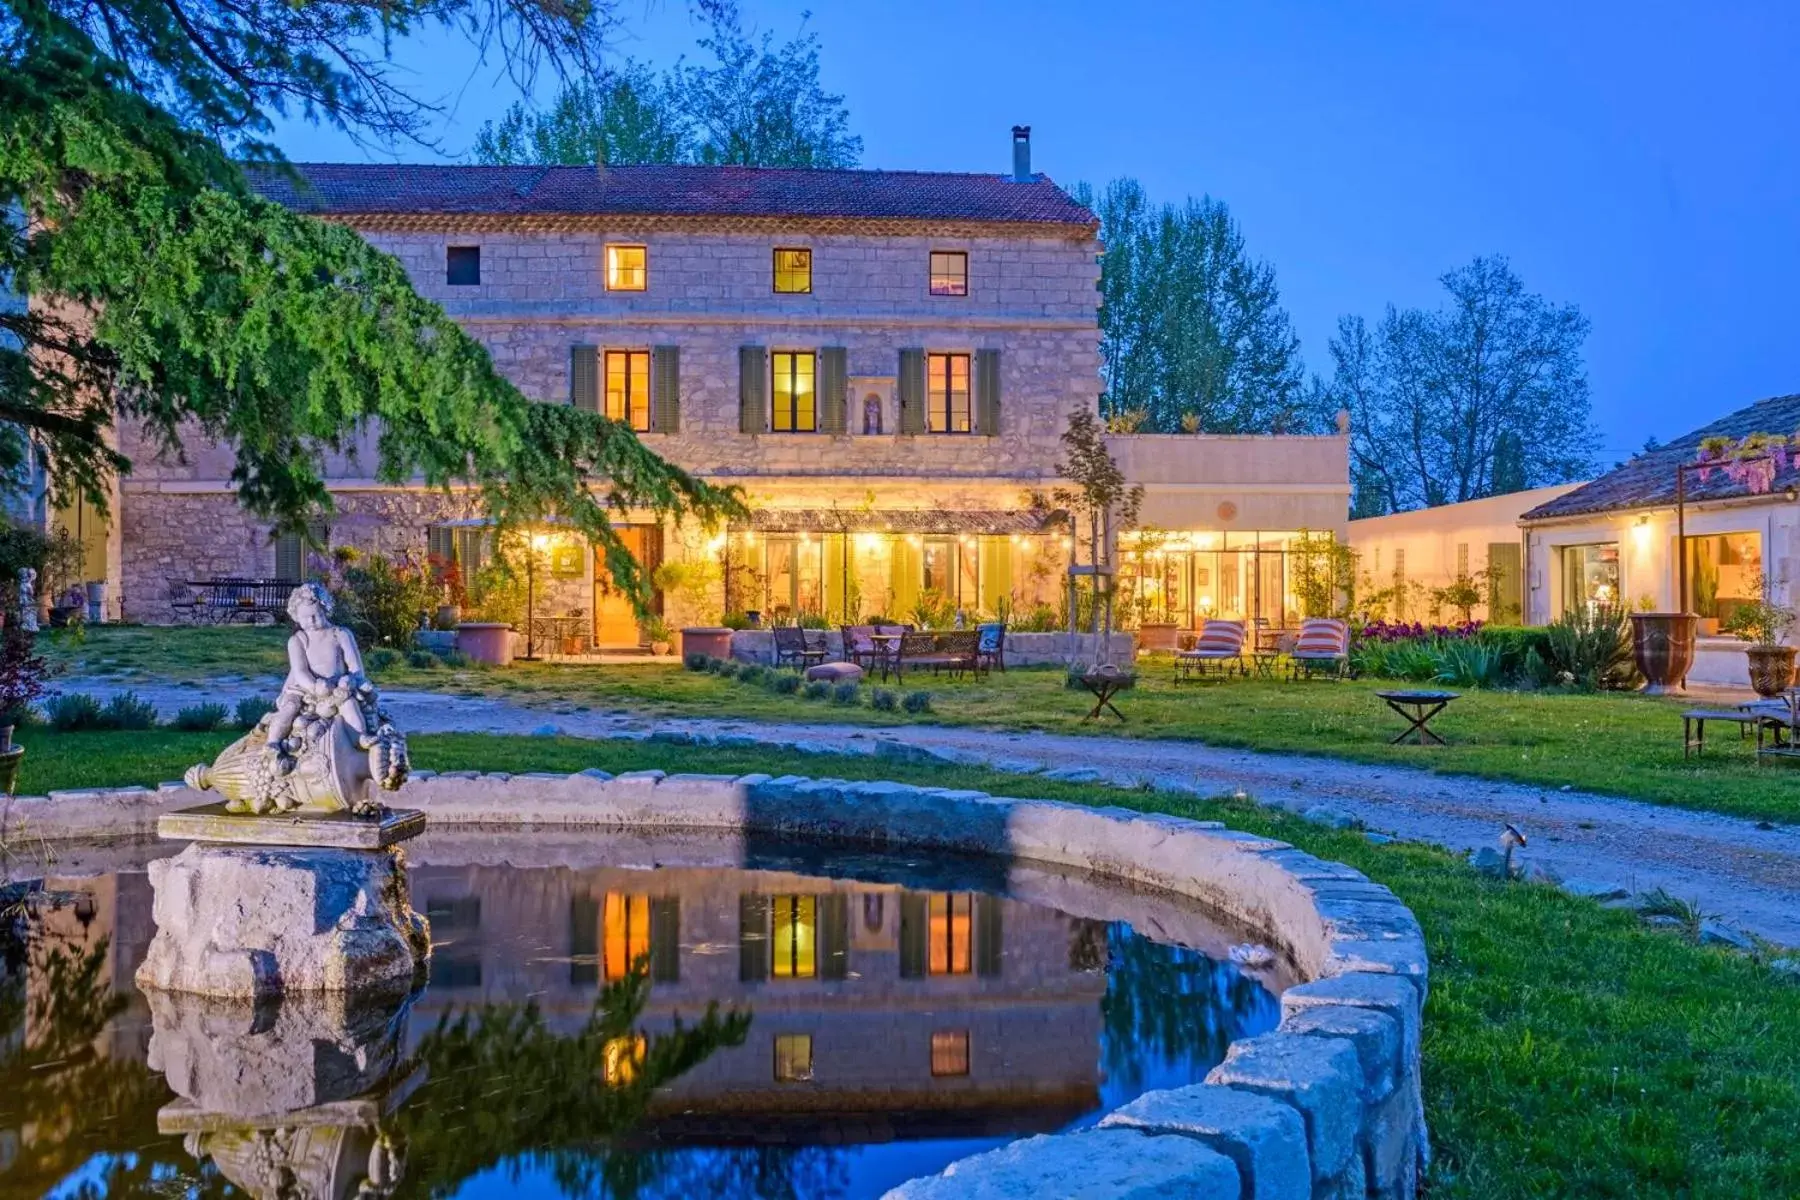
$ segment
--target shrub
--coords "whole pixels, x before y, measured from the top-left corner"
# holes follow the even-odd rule
[[[443,590],[424,566],[404,559],[396,563],[378,554],[366,555],[345,566],[333,597],[336,618],[371,646],[410,646],[417,630],[424,626],[442,599]]]
[[[859,684],[851,681],[844,681],[835,685],[832,690],[831,699],[834,704],[845,706],[854,705],[858,703],[860,692]]]
[[[406,663],[415,669],[430,670],[437,669],[441,664],[440,658],[430,650],[422,649],[415,649],[406,654]]]
[[[186,732],[212,732],[224,726],[230,714],[224,705],[214,702],[180,708],[172,722],[173,729]]]
[[[711,660],[710,656],[695,652],[690,652],[684,656],[684,667],[691,672],[705,672]]]
[[[799,691],[803,680],[799,673],[790,671],[771,672],[766,682],[771,691],[780,695],[792,695]]]
[[[870,703],[872,708],[878,711],[887,712],[894,712],[898,706],[898,698],[895,692],[886,688],[874,688],[871,694]]]
[[[739,681],[748,684],[754,684],[759,682],[767,672],[767,668],[763,664],[747,663],[739,667],[737,674]]]
[[[16,725],[24,723],[30,716],[33,704],[44,697],[47,691],[46,681],[50,673],[49,664],[33,653],[33,638],[31,633],[10,625],[0,635],[0,725]]]
[[[720,622],[721,626],[734,631],[741,631],[751,628],[751,623],[746,613],[740,611],[723,614]]]
[[[740,669],[740,664],[734,660],[719,660],[717,674],[722,678],[730,679],[736,677]]]
[[[830,623],[823,614],[812,611],[804,611],[796,615],[795,623],[798,628],[812,630],[826,630],[830,628]]]
[[[908,693],[902,701],[902,706],[907,713],[916,715],[930,712],[932,708],[932,699],[930,693],[922,690]]]
[[[452,648],[440,656],[443,663],[447,668],[466,669],[472,664],[467,654],[458,649]]]
[[[1632,634],[1626,609],[1595,605],[1591,608],[1580,606],[1562,615],[1546,627],[1546,661],[1560,682],[1569,683],[1582,690],[1626,689],[1635,685],[1637,677],[1632,657]]]
[[[401,653],[396,649],[386,646],[376,646],[364,655],[365,668],[371,673],[385,671],[402,661]]]
[[[157,713],[153,704],[140,698],[133,692],[127,691],[113,696],[102,709],[100,714],[101,728],[132,731],[153,729],[157,723]]]
[[[1014,614],[1008,625],[1009,631],[1021,633],[1034,632],[1057,632],[1064,626],[1057,608],[1047,603],[1037,602],[1029,608]]]
[[[85,693],[64,693],[51,699],[46,706],[47,719],[51,728],[60,732],[84,731],[102,728],[102,705],[92,696]]]
[[[825,699],[831,691],[831,685],[824,680],[815,680],[806,683],[803,690],[803,694],[806,699],[813,700]]]
[[[275,710],[275,705],[263,697],[247,697],[239,701],[234,708],[234,724],[241,730],[247,731],[254,728],[265,715]]]

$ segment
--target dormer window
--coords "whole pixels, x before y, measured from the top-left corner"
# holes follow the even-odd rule
[[[647,248],[641,245],[608,244],[605,248],[605,286],[607,291],[645,291],[647,286]]]

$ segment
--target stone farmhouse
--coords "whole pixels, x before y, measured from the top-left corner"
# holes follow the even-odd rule
[[[713,481],[742,486],[753,516],[728,529],[665,526],[625,515],[625,537],[645,562],[707,564],[694,586],[657,597],[669,624],[716,623],[724,611],[757,610],[770,618],[815,613],[834,621],[882,612],[903,620],[924,599],[973,616],[1058,603],[1070,550],[1049,508],[1070,412],[1096,408],[1101,390],[1097,218],[1029,163],[1029,128],[1013,130],[1013,171],[995,174],[681,166],[591,167],[312,164],[258,186],[292,208],[349,226],[403,263],[416,286],[487,346],[498,368],[536,401],[583,406],[629,422],[653,451]],[[1301,530],[1344,532],[1349,486],[1343,430],[1324,436],[1125,435],[1111,439],[1115,458],[1147,491],[1140,521],[1161,531],[1155,556],[1128,565],[1137,594],[1185,627],[1212,615],[1253,617],[1279,627],[1296,614],[1286,547]],[[106,618],[159,623],[182,618],[174,601],[188,581],[222,578],[295,579],[307,572],[313,550],[240,509],[231,491],[229,447],[190,443],[178,462],[156,456],[128,427],[118,437],[136,467],[119,485],[110,520],[82,506],[45,517],[76,532],[88,548],[88,578],[106,583]],[[327,463],[336,512],[317,541],[455,563],[466,578],[491,550],[474,495],[376,482],[371,453]],[[542,536],[548,584],[539,608],[573,618],[588,647],[636,648],[644,633],[590,549],[554,529]]]

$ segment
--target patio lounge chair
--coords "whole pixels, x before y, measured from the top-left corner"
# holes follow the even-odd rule
[[[983,623],[975,626],[978,637],[977,656],[983,669],[993,668],[1005,672],[1004,654],[1006,627],[1004,622]]]
[[[827,653],[821,636],[818,643],[808,638],[806,630],[791,626],[781,626],[772,630],[776,666],[796,666],[803,668],[823,662]]]
[[[867,671],[872,671],[880,665],[881,652],[871,636],[876,632],[874,625],[842,625],[841,630],[844,660],[855,664]]]
[[[1242,621],[1207,619],[1194,649],[1177,652],[1175,683],[1182,683],[1213,676],[1224,677],[1243,671],[1245,627]]]
[[[1302,621],[1298,638],[1291,652],[1292,669],[1291,678],[1298,679],[1323,675],[1335,678],[1346,678],[1349,668],[1349,634],[1347,624],[1341,620],[1326,618],[1308,618]]]

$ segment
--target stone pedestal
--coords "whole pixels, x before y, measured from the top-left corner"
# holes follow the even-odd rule
[[[423,827],[422,813],[389,813],[379,821],[345,815],[296,818],[227,815],[210,806],[166,815],[158,832],[167,837],[205,836],[174,857],[149,864],[156,935],[135,977],[139,987],[240,999],[304,993],[404,992],[424,968],[430,949],[428,925],[411,907],[402,851],[386,841],[409,837]]]

